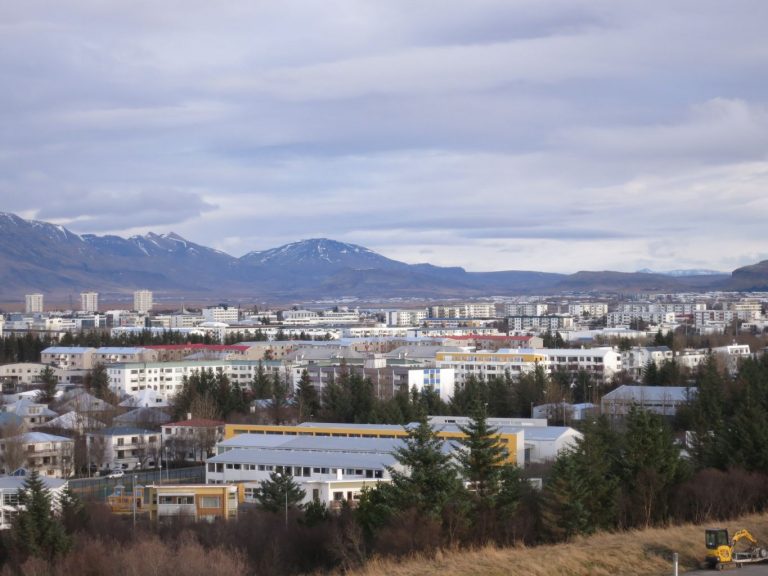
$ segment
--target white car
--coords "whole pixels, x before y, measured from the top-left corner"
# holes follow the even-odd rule
[[[121,469],[115,469],[117,470],[112,470],[107,476],[107,478],[114,479],[118,479],[123,477],[125,472]]]

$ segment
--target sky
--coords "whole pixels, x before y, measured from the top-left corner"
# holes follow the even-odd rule
[[[324,237],[360,244],[397,260],[464,267],[472,271],[514,269],[553,271],[703,268],[727,271],[768,258],[768,3],[763,0],[258,0],[136,0],[131,2],[4,0],[0,8],[0,210],[65,225],[75,232],[122,235],[170,232],[236,256],[306,238]]]

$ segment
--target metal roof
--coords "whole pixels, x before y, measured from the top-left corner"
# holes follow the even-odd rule
[[[395,458],[388,454],[348,453],[334,452],[273,450],[267,449],[238,449],[228,451],[208,459],[207,463],[228,463],[303,466],[379,469],[396,464]]]

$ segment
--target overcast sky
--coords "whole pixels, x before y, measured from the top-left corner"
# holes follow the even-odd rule
[[[76,232],[131,234],[170,231],[237,256],[304,238],[325,237],[357,243],[402,261],[465,266],[468,270],[531,269],[550,271],[708,268],[727,270],[768,257],[768,3],[764,0],[223,0],[71,1],[0,0],[0,210],[65,225]]]

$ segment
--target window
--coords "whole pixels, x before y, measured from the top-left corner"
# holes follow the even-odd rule
[[[200,508],[219,508],[221,505],[221,500],[219,496],[202,496],[200,499]]]
[[[333,500],[336,501],[342,501],[344,496],[344,493],[341,491],[337,491],[333,492]]]
[[[208,472],[215,472],[215,463],[208,463]]]

